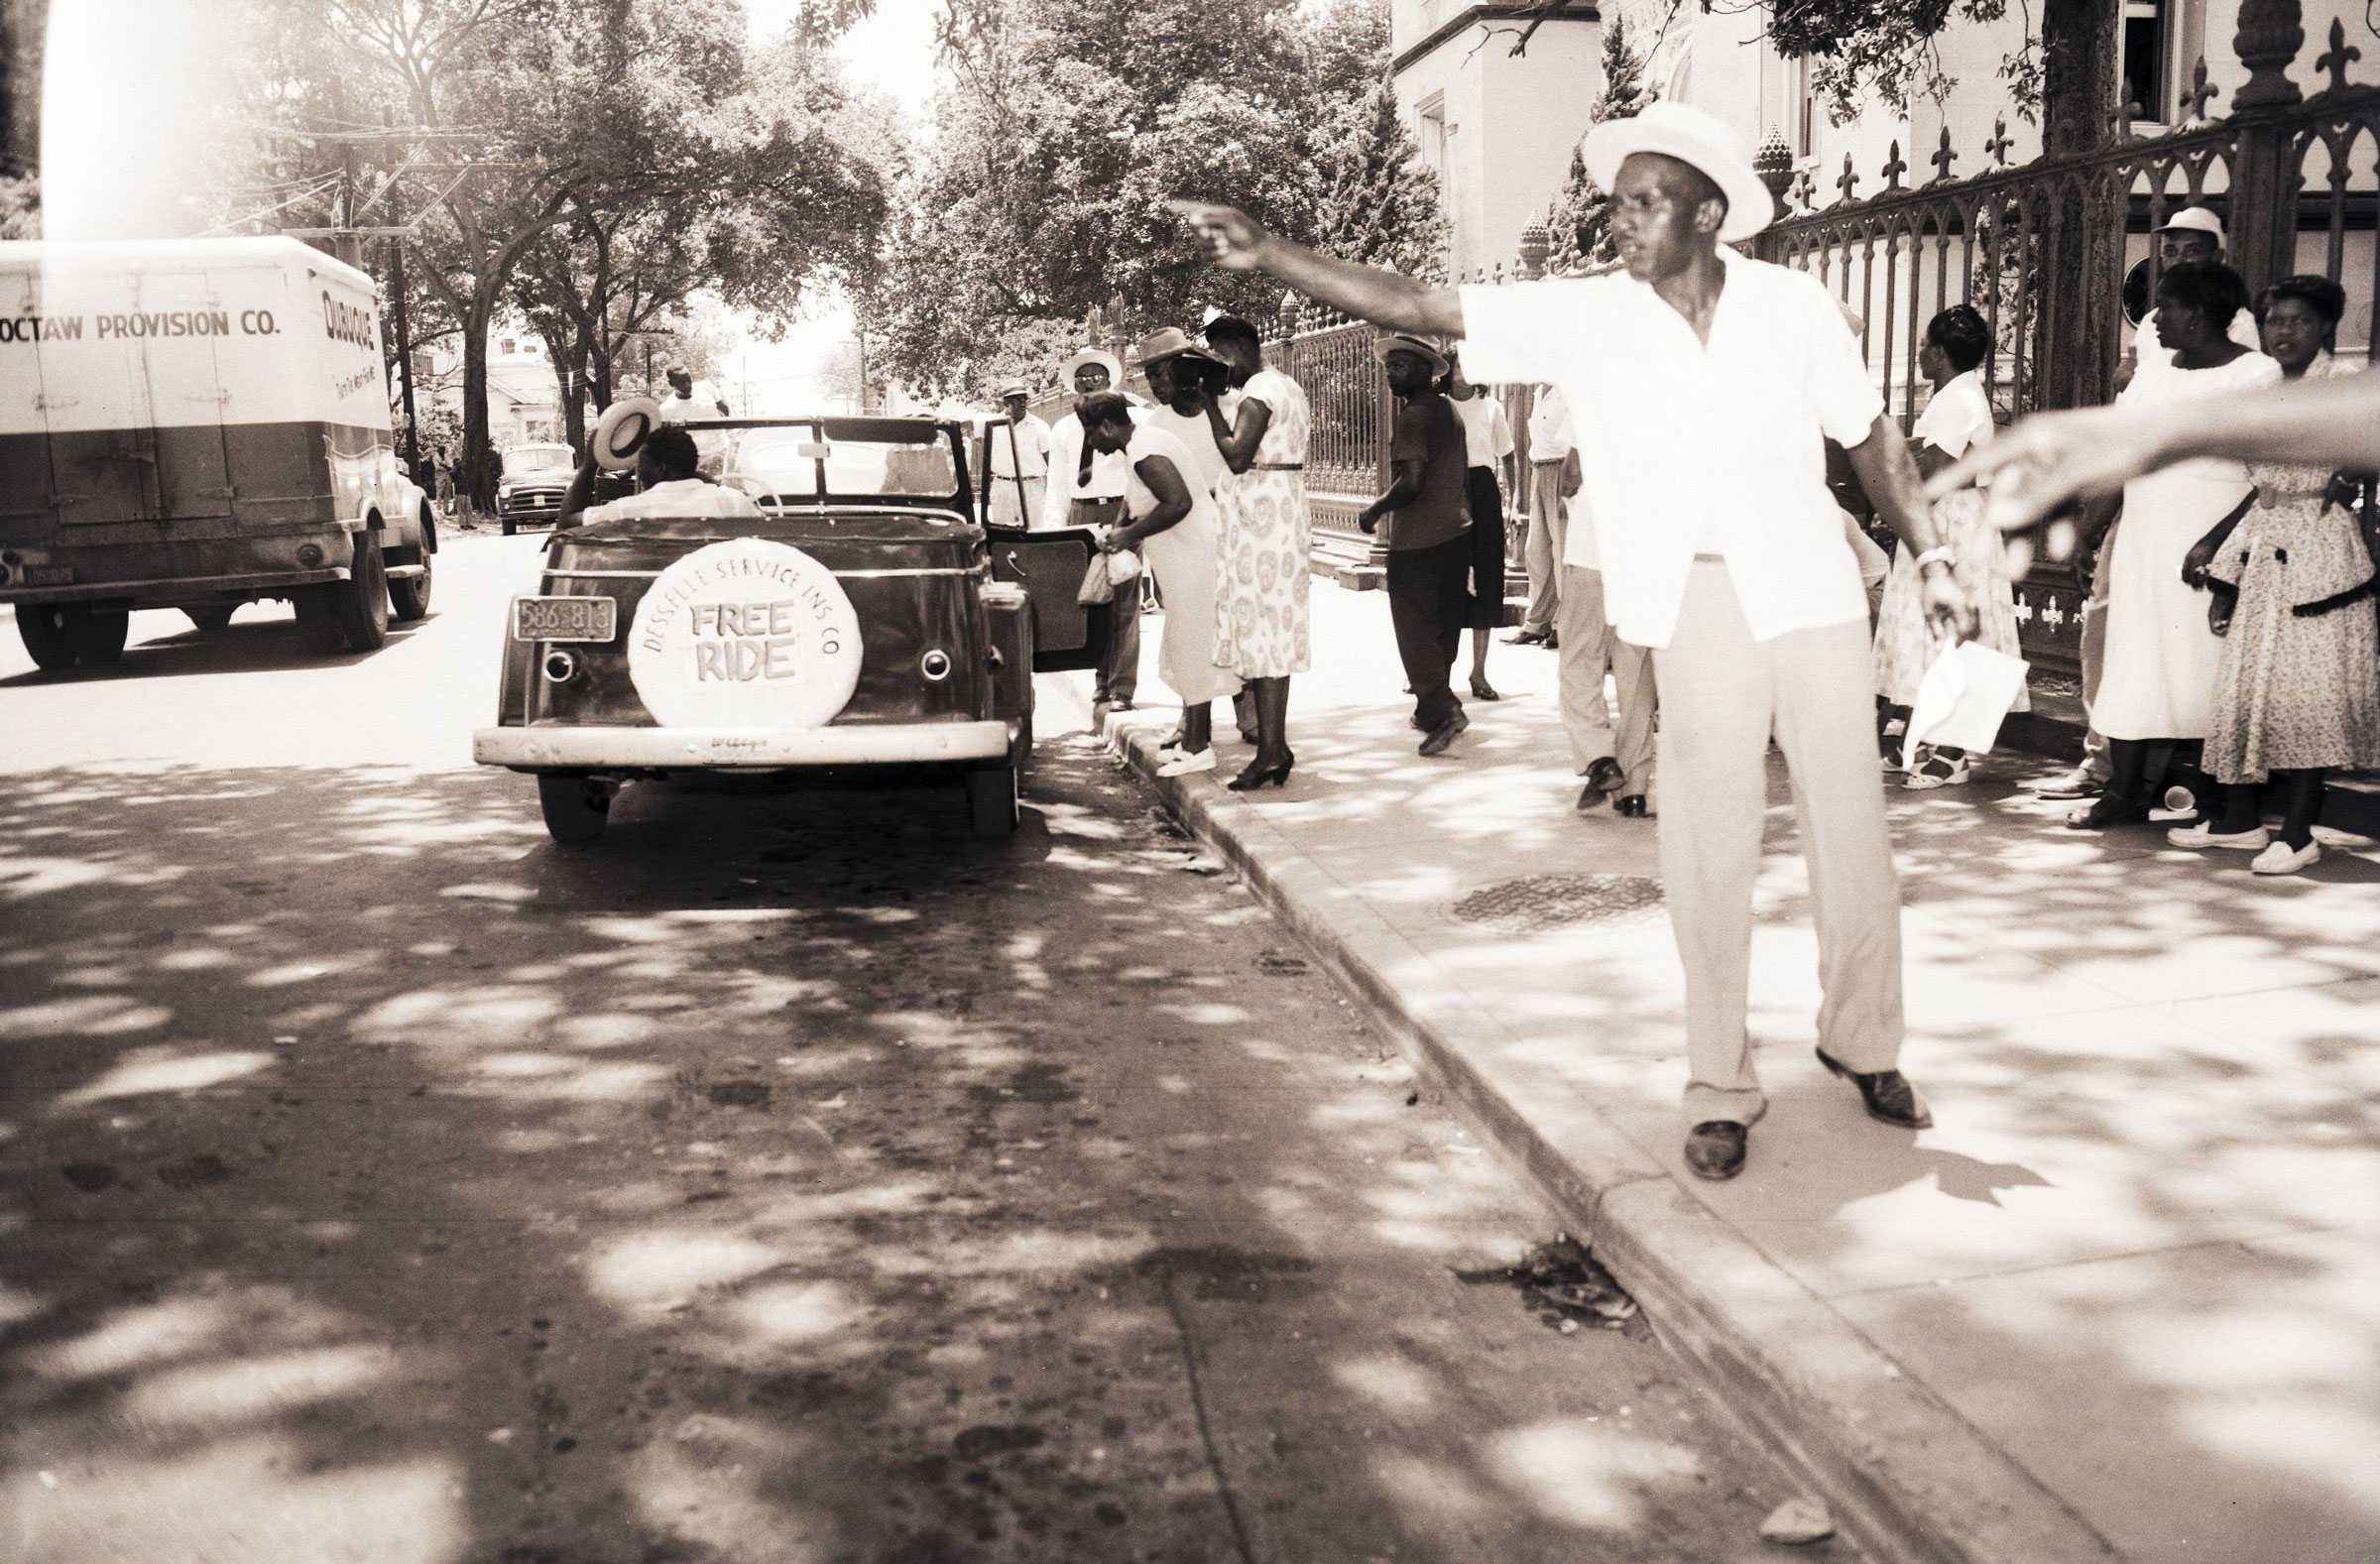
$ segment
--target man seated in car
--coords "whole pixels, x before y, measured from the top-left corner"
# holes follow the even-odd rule
[[[740,490],[708,480],[698,473],[699,454],[691,433],[680,427],[666,424],[653,429],[638,448],[637,470],[641,493],[599,505],[591,505],[599,465],[591,453],[582,461],[563,500],[557,527],[567,530],[582,521],[599,522],[642,516],[701,518],[759,518],[765,514],[754,500]]]

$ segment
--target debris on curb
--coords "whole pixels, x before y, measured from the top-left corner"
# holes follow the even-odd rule
[[[1764,1540],[1782,1545],[1800,1547],[1822,1542],[1833,1536],[1836,1529],[1826,1505],[1820,1501],[1795,1497],[1778,1505],[1761,1524],[1760,1533]]]
[[[1606,1329],[1622,1329],[1639,1314],[1638,1305],[1593,1256],[1589,1247],[1560,1232],[1549,1242],[1533,1247],[1516,1265],[1484,1270],[1456,1270],[1456,1277],[1467,1284],[1499,1283],[1516,1287],[1525,1305],[1536,1311],[1541,1322],[1567,1336],[1585,1324]]]

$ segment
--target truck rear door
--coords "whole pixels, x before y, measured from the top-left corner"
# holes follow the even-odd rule
[[[157,519],[161,514],[155,424],[135,318],[139,308],[140,273],[103,264],[93,268],[57,267],[40,276],[45,330],[37,351],[41,377],[41,410],[49,437],[53,503],[62,528]]]
[[[53,469],[40,352],[44,321],[39,271],[27,267],[0,273],[0,541],[28,542],[49,539],[58,522],[53,497],[60,487]]]
[[[161,517],[178,519],[221,518],[231,515],[231,489],[225,445],[224,418],[230,395],[217,360],[216,344],[229,334],[230,320],[217,288],[205,272],[194,270],[154,271],[143,276],[139,306],[145,335],[141,338],[154,430]]]

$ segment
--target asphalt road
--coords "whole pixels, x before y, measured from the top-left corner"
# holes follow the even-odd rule
[[[1083,734],[1050,734],[1016,841],[973,841],[956,788],[903,782],[784,793],[635,786],[592,852],[550,846],[528,780],[470,766],[467,731],[490,712],[504,597],[533,578],[539,540],[459,539],[440,555],[437,613],[371,658],[309,658],[284,611],[256,606],[206,644],[176,614],[137,615],[124,669],[104,677],[36,676],[8,628],[0,655],[0,1556],[28,1564],[176,1560],[600,1561],[1706,1561],[1767,1557],[1757,1523],[1789,1492],[1637,1323],[1561,1333],[1492,1272],[1554,1224],[1315,973],[1286,934],[1149,808]]]

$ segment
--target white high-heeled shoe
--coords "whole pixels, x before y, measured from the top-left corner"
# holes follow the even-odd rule
[[[1173,759],[1160,765],[1156,773],[1157,777],[1164,778],[1212,772],[1218,768],[1215,748],[1211,745],[1196,752],[1176,752]]]

